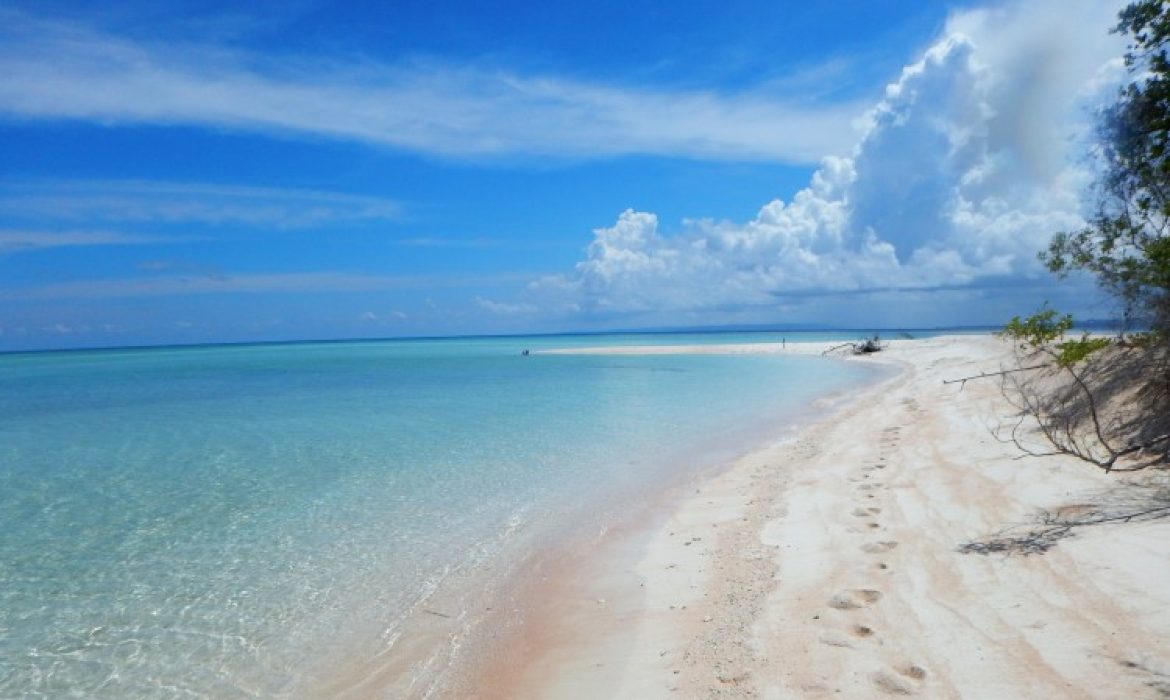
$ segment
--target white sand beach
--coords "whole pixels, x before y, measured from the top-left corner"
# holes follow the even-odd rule
[[[1147,483],[1159,474],[1110,475],[1066,457],[1020,459],[1017,449],[994,439],[988,428],[1011,413],[992,379],[945,385],[944,380],[1000,369],[1010,353],[1006,344],[989,336],[950,336],[893,342],[881,353],[846,361],[897,364],[898,376],[848,397],[812,427],[740,459],[725,472],[669,495],[667,507],[641,529],[610,533],[591,551],[566,555],[562,566],[534,586],[529,618],[513,633],[494,640],[481,672],[460,686],[457,694],[508,698],[868,698],[899,695],[933,698],[1159,698],[1170,690],[1170,519],[1073,527],[1043,552],[1022,553],[1040,518],[1138,511],[1160,493]],[[821,353],[824,344],[588,349],[614,353],[717,352]],[[960,552],[964,545],[992,543],[998,537],[1023,537],[1012,547],[988,554]]]

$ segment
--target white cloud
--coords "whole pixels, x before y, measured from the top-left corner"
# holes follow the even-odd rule
[[[154,243],[164,240],[158,237],[99,230],[74,230],[60,231],[14,230],[0,229],[0,253],[50,248],[92,246],[131,245]]]
[[[525,314],[535,313],[541,308],[533,304],[525,303],[511,303],[494,301],[477,296],[474,300],[477,306],[481,308],[496,314],[506,315]]]
[[[884,98],[864,117],[865,133],[849,157],[827,157],[807,187],[787,202],[772,200],[749,222],[685,221],[681,232],[664,235],[655,214],[626,210],[612,227],[596,229],[585,259],[571,272],[534,282],[529,292],[549,308],[574,303],[597,314],[778,305],[784,297],[871,290],[924,290],[1044,277],[1036,256],[1055,232],[1080,225],[1081,197],[1089,178],[1081,158],[1093,107],[1116,86],[1116,58],[1124,48],[1120,38],[1109,34],[1117,8],[1100,3],[1047,0],[953,15],[941,38],[887,88]]]
[[[360,314],[359,319],[365,322],[384,326],[396,321],[403,321],[408,318],[407,314],[399,310],[393,310],[385,314],[380,315],[372,311],[366,311]]]
[[[474,277],[470,276],[376,275],[323,271],[261,274],[203,274],[148,276],[129,278],[64,282],[33,287],[0,290],[0,300],[53,300],[127,298],[145,298],[178,295],[234,294],[249,293],[297,293],[302,292],[325,293],[368,292],[402,289],[426,289],[475,287],[480,285],[529,280],[529,276],[503,275]]]
[[[204,45],[151,45],[74,26],[34,19],[13,11],[0,16],[0,113],[23,119],[74,119],[110,124],[194,124],[253,131],[309,134],[456,157],[520,154],[587,157],[637,153],[812,163],[827,153],[843,153],[853,141],[851,125],[861,110],[858,104],[809,104],[807,99],[782,100],[771,86],[738,92],[674,91],[597,84],[563,78],[441,65],[345,63],[319,57],[267,59],[261,56]]]
[[[374,220],[392,220],[401,216],[401,205],[389,199],[315,190],[233,186],[211,184],[128,180],[124,181],[21,181],[0,182],[0,215],[37,220],[136,223],[145,222],[162,224],[192,222],[215,225],[240,224],[287,229],[312,227],[339,221]]]

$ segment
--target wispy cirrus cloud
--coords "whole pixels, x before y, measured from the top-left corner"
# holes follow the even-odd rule
[[[83,120],[107,124],[177,124],[335,138],[448,157],[466,158],[512,155],[591,157],[637,154],[813,163],[827,154],[844,153],[854,140],[852,122],[863,110],[859,103],[809,103],[807,97],[786,99],[770,87],[732,92],[650,89],[602,84],[559,77],[436,64],[385,64],[309,56],[272,58],[213,45],[150,44],[81,27],[7,11],[0,34],[0,114],[19,119]]]
[[[163,239],[156,236],[124,233],[115,231],[89,230],[46,231],[40,230],[10,230],[0,229],[0,253],[7,253],[51,248],[137,245],[175,239]]]
[[[446,237],[424,236],[426,237],[409,237],[393,239],[390,243],[396,246],[412,248],[485,248],[505,245],[511,241],[479,236],[466,239]]]
[[[540,307],[534,304],[524,303],[512,303],[495,301],[477,296],[474,299],[475,304],[480,308],[496,314],[532,314],[540,311]]]
[[[331,271],[311,271],[284,273],[233,273],[165,275],[112,279],[83,280],[4,290],[0,290],[0,300],[47,300],[141,298],[187,295],[268,293],[335,293],[475,287],[493,284],[531,281],[532,275],[443,276],[437,275],[378,275]]]
[[[231,224],[280,229],[310,228],[337,222],[395,220],[402,216],[402,205],[391,199],[317,190],[196,183],[131,180],[33,180],[35,181],[0,181],[0,216],[22,220],[66,222],[147,223],[164,224],[193,223],[213,226]]]

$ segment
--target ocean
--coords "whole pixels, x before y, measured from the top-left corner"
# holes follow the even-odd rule
[[[871,368],[809,356],[721,355],[618,356],[538,354],[540,349],[589,345],[776,341],[780,334],[703,334],[333,342],[0,354],[0,698],[298,697],[341,664],[375,663],[404,642],[402,622],[446,587],[476,585],[503,577],[522,554],[585,521],[621,517],[621,505],[717,466],[799,421],[816,399],[874,378]]]

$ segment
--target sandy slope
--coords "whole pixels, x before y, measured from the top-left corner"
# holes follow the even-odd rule
[[[1016,527],[1010,534],[1025,535],[1041,509],[1067,517],[1090,515],[1105,502],[1115,509],[1139,508],[1149,492],[1065,458],[1015,460],[1015,451],[993,439],[986,426],[1007,412],[992,380],[944,386],[941,380],[999,368],[1007,348],[989,337],[957,336],[895,343],[887,352],[855,361],[898,363],[904,371],[798,436],[743,458],[727,472],[674,497],[671,512],[640,537],[616,537],[551,580],[537,614],[511,643],[501,639],[499,661],[474,685],[483,697],[632,698],[675,697],[862,698],[902,695],[936,698],[1156,698],[1170,695],[1170,520],[1079,527],[1042,555],[960,554],[958,547]],[[733,352],[814,352],[815,346],[723,348]],[[684,349],[719,353],[717,347]]]

